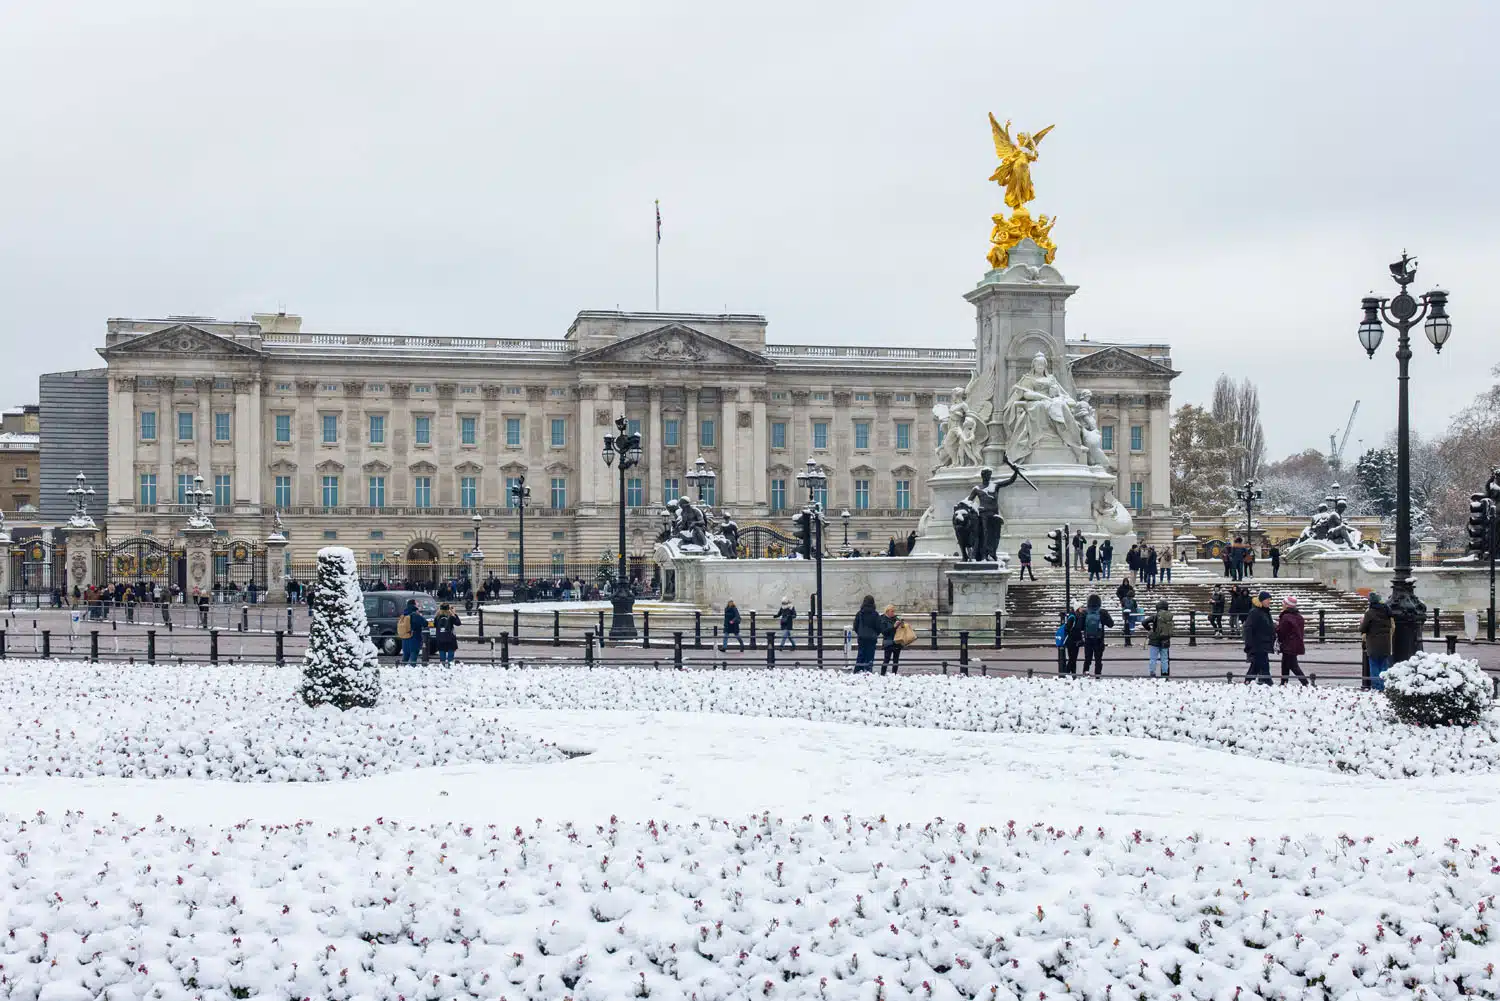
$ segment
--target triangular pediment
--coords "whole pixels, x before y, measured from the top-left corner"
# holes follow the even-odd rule
[[[1139,375],[1172,378],[1179,373],[1167,366],[1151,360],[1121,347],[1113,346],[1101,349],[1071,362],[1071,372],[1075,377],[1080,375],[1097,376]]]
[[[708,366],[723,365],[769,367],[771,363],[761,355],[680,323],[671,324],[624,338],[614,343],[579,354],[574,362],[579,365],[618,364],[647,366],[676,365]]]
[[[161,355],[202,357],[214,355],[238,357],[259,357],[259,351],[190,323],[178,323],[159,330],[137,336],[111,347],[100,349],[99,353],[106,358],[125,356]]]

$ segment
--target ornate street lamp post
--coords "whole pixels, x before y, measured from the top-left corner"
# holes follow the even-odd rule
[[[1254,523],[1253,518],[1253,505],[1263,497],[1263,491],[1257,488],[1255,479],[1250,478],[1240,487],[1236,489],[1236,496],[1245,505],[1246,515],[1246,529],[1245,542],[1247,551],[1254,551],[1253,540]]]
[[[796,480],[809,491],[809,501],[806,511],[809,516],[809,529],[814,534],[812,550],[815,564],[816,640],[818,662],[821,667],[823,657],[823,616],[824,610],[822,572],[822,535],[823,515],[822,506],[817,499],[818,492],[826,486],[827,474],[809,457],[804,471],[797,474]]]
[[[628,420],[622,416],[615,420],[616,434],[603,436],[602,455],[607,465],[613,465],[618,456],[619,480],[618,550],[618,567],[610,598],[613,608],[610,636],[611,640],[633,639],[638,635],[633,619],[634,588],[628,577],[625,546],[626,492],[626,471],[641,462],[641,439],[640,434],[628,431]]]
[[[843,540],[840,555],[847,558],[851,552],[848,539],[848,532],[851,515],[847,509],[843,509],[840,515],[843,527]]]
[[[1404,253],[1401,259],[1389,266],[1390,274],[1401,292],[1389,301],[1372,295],[1362,299],[1363,317],[1358,329],[1359,341],[1371,359],[1383,340],[1383,325],[1397,329],[1398,388],[1396,550],[1389,606],[1396,623],[1392,649],[1393,664],[1410,658],[1422,646],[1422,628],[1425,622],[1425,605],[1417,598],[1411,571],[1409,402],[1408,398],[1409,362],[1412,357],[1409,331],[1425,320],[1425,334],[1439,354],[1451,333],[1451,322],[1446,310],[1447,291],[1433,290],[1422,295],[1420,302],[1407,291],[1416,274],[1416,261]]]
[[[696,488],[697,501],[701,509],[705,506],[705,488],[714,485],[717,475],[701,455],[695,461],[693,469],[686,473],[685,477],[689,484]]]
[[[526,484],[524,475],[520,475],[509,489],[513,501],[513,505],[517,510],[519,518],[518,531],[518,570],[517,581],[513,588],[513,598],[519,599],[516,593],[524,587],[526,576],[524,557],[524,528],[525,510],[529,503],[530,489]]]

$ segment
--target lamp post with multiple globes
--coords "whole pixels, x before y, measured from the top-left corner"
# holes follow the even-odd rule
[[[641,458],[641,435],[630,431],[627,419],[622,416],[615,420],[616,434],[603,436],[602,456],[607,465],[615,465],[618,458],[619,480],[618,540],[618,566],[610,597],[613,608],[610,636],[611,641],[636,638],[637,633],[633,618],[634,587],[628,578],[625,529],[626,513],[626,471],[640,464]]]
[[[796,478],[799,484],[808,490],[809,502],[806,511],[809,516],[809,530],[812,534],[812,554],[815,566],[816,639],[817,657],[820,667],[823,659],[823,623],[822,538],[823,514],[822,507],[817,498],[819,491],[826,487],[827,479],[826,473],[813,459],[809,458],[804,471],[797,474]]]

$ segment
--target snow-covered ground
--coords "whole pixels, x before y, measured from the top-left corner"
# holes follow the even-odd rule
[[[0,678],[0,867],[0,998],[672,998],[1326,998],[1498,996],[1500,947],[1488,921],[1500,892],[1500,763],[1496,720],[1458,734],[1392,724],[1378,694],[1213,684],[858,677],[811,672],[428,668],[383,671],[383,705],[338,716],[297,708],[295,669],[138,667],[8,662]],[[218,778],[188,778],[207,755],[186,749],[230,747],[242,756]],[[294,778],[343,778],[328,762],[363,761],[372,777],[324,782],[271,780],[262,759]],[[481,750],[489,734],[506,738],[503,754]]]

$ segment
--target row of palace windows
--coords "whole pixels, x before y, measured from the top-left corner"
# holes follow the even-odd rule
[[[325,444],[337,444],[341,439],[341,417],[337,414],[320,414],[320,440]],[[176,441],[190,442],[195,440],[195,411],[177,411],[176,416]],[[458,418],[459,442],[464,445],[478,445],[478,416],[463,415]],[[155,442],[159,435],[157,412],[141,411],[139,415],[139,435],[142,442]],[[372,445],[386,444],[387,420],[385,415],[371,414],[368,418],[367,442]],[[416,445],[432,444],[433,417],[425,415],[413,416],[413,435]],[[292,414],[274,414],[274,441],[283,444],[292,442]],[[231,441],[231,414],[227,412],[214,413],[213,441],[226,443]],[[554,417],[549,419],[550,443],[552,447],[561,448],[567,445],[567,418]],[[520,447],[522,443],[522,418],[509,416],[505,421],[505,440],[507,447]]]

